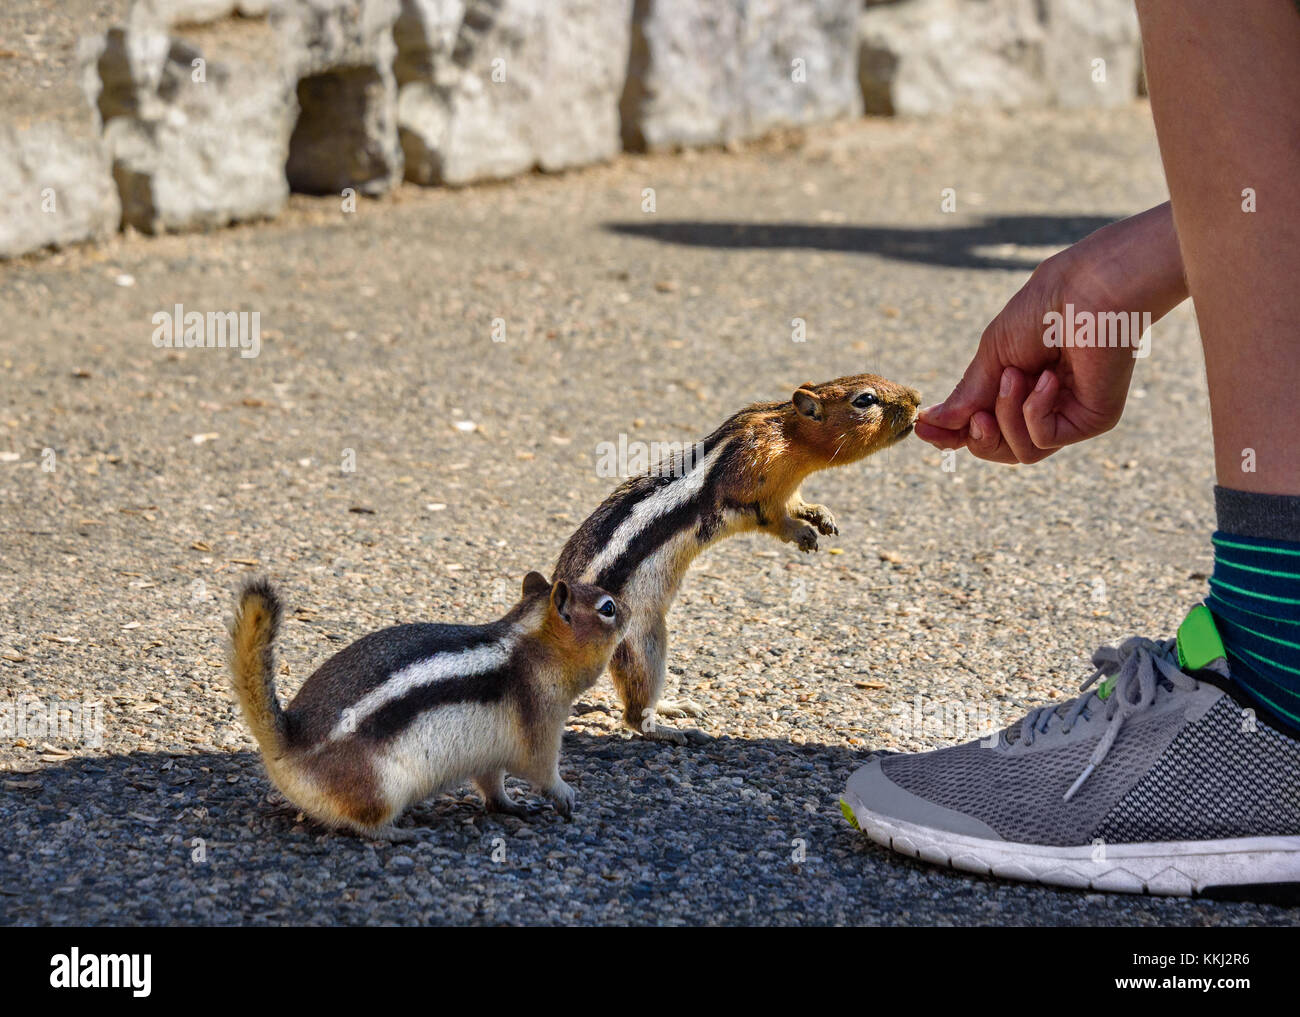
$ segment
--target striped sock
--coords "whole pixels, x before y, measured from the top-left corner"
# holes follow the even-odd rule
[[[1212,612],[1225,647],[1232,678],[1262,710],[1286,728],[1300,732],[1300,497],[1257,494],[1215,487],[1218,530],[1213,536],[1215,566],[1206,603]]]

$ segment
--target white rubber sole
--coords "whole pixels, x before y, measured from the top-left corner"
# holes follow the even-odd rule
[[[982,875],[1077,889],[1190,897],[1214,888],[1300,883],[1300,836],[1264,837],[1201,841],[1087,845],[1075,847],[1056,847],[989,840],[945,832],[873,813],[848,793],[841,804],[847,819],[875,842],[894,851],[938,865]]]

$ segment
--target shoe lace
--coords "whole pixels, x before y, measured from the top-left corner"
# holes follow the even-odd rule
[[[1062,733],[1068,733],[1080,718],[1091,719],[1093,709],[1105,708],[1108,725],[1085,767],[1063,797],[1068,802],[1107,756],[1127,720],[1150,707],[1155,701],[1162,681],[1170,687],[1194,691],[1200,684],[1178,667],[1174,639],[1160,641],[1134,636],[1116,646],[1101,646],[1091,656],[1095,671],[1080,687],[1083,694],[1065,705],[1040,707],[1030,712],[1022,722],[1020,736],[1026,745],[1032,745],[1037,734],[1046,734],[1055,721],[1060,720]],[[1093,688],[1098,679],[1104,678],[1100,686]]]

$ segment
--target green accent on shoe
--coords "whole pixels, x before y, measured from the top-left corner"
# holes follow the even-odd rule
[[[1216,660],[1226,657],[1226,652],[1209,608],[1202,604],[1193,607],[1179,627],[1177,635],[1177,651],[1179,667],[1185,671],[1197,671]]]
[[[1114,675],[1106,678],[1099,684],[1096,690],[1099,699],[1105,701],[1113,692],[1118,675]]]
[[[841,811],[845,818],[853,829],[860,830],[859,824],[852,809],[844,799],[840,799],[839,803]]]

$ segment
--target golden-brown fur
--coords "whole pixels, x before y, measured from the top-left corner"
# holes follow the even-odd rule
[[[283,713],[274,689],[274,641],[277,636],[282,612],[281,602],[272,587],[264,580],[255,580],[243,587],[230,631],[230,662],[236,694],[246,722],[255,738],[268,754],[277,757],[283,753],[285,745],[285,723]]]
[[[489,808],[520,814],[525,811],[506,795],[503,782],[507,772],[526,778],[545,793],[567,819],[575,793],[558,775],[561,734],[574,699],[598,680],[624,631],[625,605],[589,583],[558,581],[552,585],[536,572],[524,580],[522,599],[503,619],[485,626],[407,625],[372,633],[331,657],[306,682],[286,711],[280,707],[273,680],[273,644],[281,611],[278,595],[264,579],[247,584],[241,593],[231,634],[232,687],[261,750],[268,774],[289,800],[323,823],[381,837],[410,839],[391,824],[407,806],[437,791],[470,779],[479,787]]]
[[[833,515],[825,506],[804,502],[799,490],[805,478],[819,470],[850,464],[894,443],[909,434],[920,402],[917,391],[875,375],[859,375],[799,387],[788,401],[754,404],[736,413],[700,443],[704,454],[691,472],[670,482],[648,473],[622,483],[572,535],[559,556],[554,576],[593,582],[625,598],[632,613],[627,635],[610,662],[611,675],[624,707],[624,725],[647,736],[682,743],[682,733],[657,726],[659,716],[703,715],[693,703],[660,702],[665,677],[668,634],[665,619],[681,579],[695,557],[714,542],[736,533],[761,529],[808,552],[817,550],[819,536],[839,533]],[[867,393],[875,401],[858,405]]]

